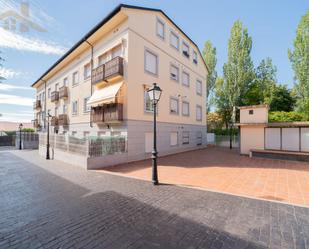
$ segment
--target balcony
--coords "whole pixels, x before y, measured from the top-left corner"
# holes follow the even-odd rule
[[[68,87],[64,86],[62,87],[60,87],[59,92],[59,99],[66,98],[68,97]]]
[[[111,79],[112,78],[119,76],[123,76],[123,58],[118,56],[102,65],[92,70],[92,78],[91,80],[92,84],[95,84],[102,81],[107,81]]]
[[[51,121],[51,126],[58,126],[58,118],[56,116],[52,116]]]
[[[123,119],[123,104],[119,103],[114,103],[110,104],[106,104],[101,106],[93,107],[91,109],[91,121],[95,123],[108,123],[121,122]]]
[[[58,91],[54,91],[52,92],[51,93],[51,102],[55,102],[59,100],[59,92]]]
[[[34,103],[34,109],[40,109],[41,107],[41,100],[36,100]]]
[[[68,125],[68,118],[67,114],[60,114],[58,118],[58,125],[60,126],[64,126]]]
[[[40,123],[39,123],[38,119],[34,119],[33,121],[32,119],[33,127],[36,129],[40,129],[41,127]]]

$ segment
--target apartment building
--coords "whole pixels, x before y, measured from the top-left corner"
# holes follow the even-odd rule
[[[169,154],[199,148],[206,145],[206,85],[207,67],[196,44],[161,10],[121,4],[117,7],[42,75],[32,86],[36,89],[35,116],[34,126],[43,133],[46,131],[47,125],[46,113],[51,113],[50,131],[55,134],[70,137],[94,139],[98,137],[111,137],[124,136],[126,140],[126,152],[109,160],[111,164],[148,158],[152,147],[152,126],[153,114],[152,105],[147,92],[154,82],[158,84],[163,91],[161,99],[158,105],[157,125],[158,133],[158,150],[160,155]],[[97,159],[96,166],[102,165],[102,160]]]

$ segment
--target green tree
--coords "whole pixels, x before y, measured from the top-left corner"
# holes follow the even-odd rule
[[[294,41],[294,49],[288,51],[289,58],[292,64],[292,67],[294,71],[295,85],[295,91],[297,95],[297,99],[296,108],[299,111],[308,112],[309,108],[309,8],[307,13],[302,17],[296,31],[296,37]]]
[[[216,97],[215,102],[217,110],[217,112],[220,116],[222,118],[222,122],[225,124],[225,128],[228,128],[228,125],[231,119],[232,114],[230,106],[229,95],[229,89],[227,85],[227,81],[223,80],[225,79],[221,77],[218,77],[216,81],[215,88],[215,93]]]
[[[216,48],[212,45],[211,41],[206,41],[204,45],[203,53],[203,57],[209,71],[207,77],[207,104],[208,102],[207,108],[209,112],[210,108],[210,107],[213,103],[213,94],[216,81],[217,77],[216,66],[217,62],[216,53]]]
[[[286,85],[277,85],[279,86],[275,86],[272,91],[272,95],[270,101],[270,103],[268,103],[270,107],[270,111],[278,111],[291,112],[294,108],[294,107],[296,100],[294,96],[292,94],[290,89],[288,89]]]
[[[244,104],[247,105],[266,104],[270,104],[272,96],[272,94],[276,85],[276,74],[277,70],[275,66],[273,64],[271,58],[267,58],[262,60],[257,68],[256,67],[255,73],[256,77],[252,84],[251,83],[248,91],[243,99]]]
[[[232,28],[228,45],[228,61],[224,64],[223,69],[224,80],[223,87],[225,94],[224,94],[227,99],[227,103],[225,103],[226,108],[225,113],[227,111],[231,113],[233,112],[233,107],[240,106],[244,104],[243,100],[251,85],[254,81],[255,75],[253,63],[250,55],[252,47],[252,40],[248,33],[247,28],[243,27],[243,23],[238,20],[234,24]],[[234,112],[229,117],[236,116]]]

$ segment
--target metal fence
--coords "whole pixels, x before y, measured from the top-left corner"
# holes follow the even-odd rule
[[[5,136],[0,136],[0,146],[14,146],[15,144],[15,135],[3,135]]]
[[[78,138],[73,136],[63,135],[50,135],[49,143],[51,148],[57,149],[66,152],[73,153],[85,156],[94,157],[99,157],[103,156],[108,155],[118,154],[127,152],[127,141],[126,136],[112,136],[100,137]],[[47,142],[47,136],[44,134],[40,134],[39,142],[40,146],[46,146]]]
[[[226,135],[215,135],[215,145],[219,147],[229,147],[230,145],[230,136]],[[239,136],[237,135],[233,135],[232,138],[232,147],[234,148],[238,148],[239,146]]]

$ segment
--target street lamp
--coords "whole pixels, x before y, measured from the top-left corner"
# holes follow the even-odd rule
[[[21,135],[22,131],[23,125],[21,122],[19,125],[19,132],[20,136],[19,139],[20,137],[19,144],[19,150],[22,150],[22,133]]]
[[[46,149],[47,147],[46,155],[46,159],[49,160],[50,158],[50,154],[49,149],[50,145],[49,140],[49,118],[52,117],[49,112],[48,110],[47,117],[47,142]]]
[[[153,83],[153,87],[147,91],[152,102],[153,108],[154,117],[153,118],[153,144],[152,157],[151,155],[152,161],[152,181],[154,185],[158,185],[158,181],[157,164],[157,155],[156,136],[156,121],[157,103],[159,102],[162,92],[161,88],[155,83]]]

